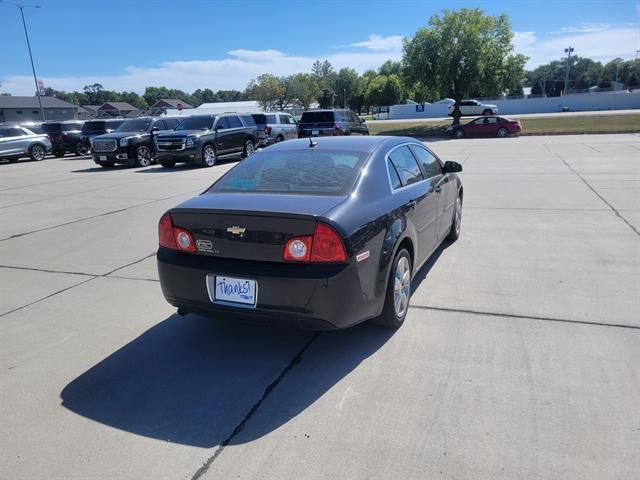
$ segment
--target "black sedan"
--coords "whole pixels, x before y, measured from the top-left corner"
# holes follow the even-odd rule
[[[455,240],[460,235],[463,188],[458,176],[461,166],[454,162],[443,162],[421,143],[411,138],[375,136],[322,138],[279,143],[239,163],[204,192],[165,213],[159,221],[159,248],[157,254],[160,281],[165,298],[183,314],[191,312],[213,317],[228,317],[272,324],[285,324],[312,329],[345,328],[369,319],[388,327],[399,327],[407,314],[412,277],[445,238]]]

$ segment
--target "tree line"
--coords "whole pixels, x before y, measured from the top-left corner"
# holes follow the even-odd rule
[[[566,61],[561,59],[528,71],[523,68],[529,57],[513,52],[513,34],[509,18],[504,14],[496,16],[487,15],[480,9],[463,8],[455,11],[446,10],[431,17],[426,27],[418,29],[414,35],[404,40],[401,61],[387,61],[378,68],[360,74],[351,68],[342,68],[336,72],[327,60],[314,62],[311,71],[285,76],[263,73],[250,81],[244,91],[199,89],[191,93],[164,87],[147,87],[142,95],[132,92],[116,92],[103,89],[100,84],[88,85],[80,92],[62,92],[47,88],[47,93],[76,104],[98,104],[108,101],[125,101],[143,110],[162,98],[176,98],[195,106],[209,102],[255,100],[266,110],[283,110],[297,104],[305,110],[316,104],[321,108],[346,107],[358,112],[369,111],[371,106],[383,106],[397,104],[409,99],[418,102],[432,102],[446,97],[455,99],[454,124],[459,120],[459,102],[464,98],[523,95],[523,87],[530,86],[533,93],[545,93],[550,96],[560,95],[563,89]],[[639,61],[615,59],[604,65],[591,59],[574,56],[570,60],[569,89],[580,89],[598,85],[604,88],[611,86],[616,79],[629,87],[638,86]]]

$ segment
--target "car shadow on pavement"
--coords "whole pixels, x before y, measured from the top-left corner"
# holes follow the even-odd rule
[[[61,392],[62,405],[74,413],[113,428],[163,441],[207,448],[226,443],[245,443],[261,437],[278,428],[302,412],[339,381],[387,342],[394,332],[365,323],[347,330],[319,333],[285,330],[212,320],[196,315],[171,315],[70,382]],[[276,390],[287,398],[286,404],[263,411],[252,411],[252,407]],[[243,423],[241,439],[230,436]],[[286,383],[293,374],[297,380]]]
[[[454,243],[448,240],[444,240],[432,254],[429,258],[415,274],[413,278],[411,287],[412,293],[416,291],[421,284],[426,278],[431,269],[436,263],[439,258],[444,252],[448,248]]]

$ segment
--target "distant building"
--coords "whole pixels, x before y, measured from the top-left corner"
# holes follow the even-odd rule
[[[37,96],[4,96],[3,94],[0,98],[0,123],[13,123],[17,124],[26,122],[43,121]],[[78,107],[70,103],[51,96],[40,96],[42,103],[46,120],[72,120],[78,118]]]
[[[82,108],[89,112],[89,119],[98,115],[98,109],[103,105],[83,105]]]
[[[188,103],[178,99],[160,99],[151,106],[148,111],[150,115],[155,116],[166,114],[168,109],[174,109],[178,110],[180,105],[180,109],[191,109],[194,107]]]
[[[126,102],[106,102],[96,109],[96,118],[115,118],[119,117],[126,118],[134,118],[140,115],[141,110],[133,106]]]
[[[180,111],[176,109],[166,109],[166,115],[189,115],[212,114],[217,114],[229,112],[238,113],[251,113],[264,111],[263,110],[257,101],[241,101],[237,102],[228,102],[206,103],[201,104],[199,107]]]

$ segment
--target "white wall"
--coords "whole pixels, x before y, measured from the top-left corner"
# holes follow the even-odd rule
[[[633,93],[612,93],[568,95],[563,97],[531,98],[502,100],[495,100],[484,102],[497,105],[499,115],[510,115],[534,113],[550,113],[562,111],[562,107],[568,107],[569,111],[584,111],[630,109],[640,109],[640,92]],[[447,116],[447,104],[433,104],[424,106],[424,112],[416,112],[416,105],[395,105],[390,107],[389,119],[435,118]]]

